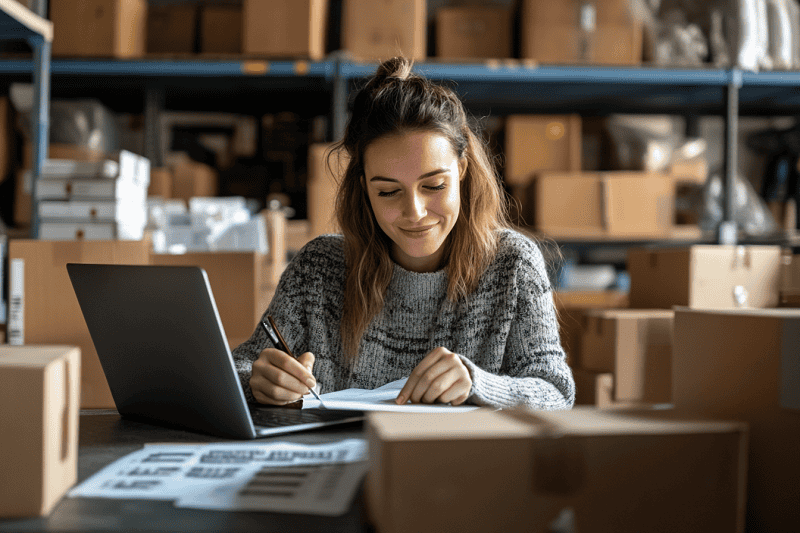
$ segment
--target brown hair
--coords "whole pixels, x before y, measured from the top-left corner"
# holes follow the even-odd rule
[[[476,133],[458,96],[449,88],[436,84],[412,72],[412,61],[398,57],[383,62],[354,99],[352,114],[343,137],[329,156],[344,151],[349,160],[339,185],[336,201],[336,218],[344,237],[347,271],[341,332],[344,358],[354,362],[363,332],[383,306],[385,294],[392,275],[391,242],[378,225],[369,201],[364,174],[364,155],[367,147],[376,140],[388,136],[417,131],[428,131],[440,134],[449,140],[458,158],[466,158],[467,164],[464,179],[460,182],[461,204],[456,224],[445,242],[443,262],[448,278],[447,298],[452,302],[462,300],[476,288],[480,277],[493,259],[497,249],[496,230],[509,225],[504,192],[483,140]]]

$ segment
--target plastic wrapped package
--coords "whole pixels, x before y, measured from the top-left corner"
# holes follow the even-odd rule
[[[767,0],[767,11],[769,54],[775,69],[788,70],[793,68],[794,60],[794,56],[792,34],[792,24],[790,20],[790,9],[787,0]]]
[[[776,232],[778,228],[774,218],[766,205],[749,182],[737,174],[734,187],[734,208],[732,217],[738,228],[747,235],[758,236],[768,235]],[[723,220],[725,199],[722,173],[719,169],[712,172],[693,203],[699,225],[703,230],[715,231]]]
[[[608,131],[614,145],[617,168],[622,170],[664,171],[673,159],[673,151],[683,142],[684,121],[682,117],[666,115],[614,115],[608,118],[607,125]]]
[[[81,100],[53,100],[50,105],[49,143],[54,144],[60,144],[80,146],[103,153],[112,153],[117,151],[119,147],[117,124],[116,120],[112,112],[98,101],[93,99]],[[30,119],[30,106],[26,110],[24,106],[20,110],[20,120],[23,133],[29,138],[31,134]]]

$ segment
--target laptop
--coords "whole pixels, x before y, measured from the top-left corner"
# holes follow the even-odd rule
[[[68,273],[119,413],[124,417],[235,439],[251,439],[338,425],[364,422],[364,411],[321,409],[296,409],[247,404],[206,273],[202,268],[182,266],[67,264]]]

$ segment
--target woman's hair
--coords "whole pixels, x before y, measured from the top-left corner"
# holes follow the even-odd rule
[[[389,136],[411,132],[434,132],[448,139],[459,159],[466,158],[465,176],[460,183],[460,208],[457,220],[444,245],[443,265],[448,277],[447,297],[452,303],[462,300],[476,288],[480,277],[493,259],[497,248],[497,229],[508,225],[505,194],[483,141],[473,129],[462,103],[453,91],[412,72],[412,62],[404,58],[393,58],[382,63],[375,74],[357,94],[344,136],[329,155],[337,154],[349,159],[338,188],[336,203],[337,222],[344,237],[347,271],[341,332],[344,358],[351,362],[355,360],[362,335],[371,321],[381,310],[393,270],[393,262],[390,255],[391,241],[380,228],[372,210],[366,187],[364,153],[374,141]]]

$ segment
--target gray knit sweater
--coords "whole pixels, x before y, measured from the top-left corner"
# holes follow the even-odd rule
[[[468,403],[502,408],[521,405],[537,409],[569,409],[574,403],[574,380],[561,345],[551,291],[542,254],[533,241],[512,230],[501,230],[497,256],[481,278],[478,287],[464,303],[452,304],[446,299],[447,277],[444,270],[431,273],[412,273],[395,264],[383,309],[372,321],[361,340],[359,355],[352,369],[342,362],[340,329],[346,270],[342,235],[321,236],[308,243],[290,263],[284,273],[266,313],[273,316],[289,346],[297,355],[310,351],[316,358],[313,373],[323,393],[348,388],[372,389],[409,375],[416,365],[435,347],[442,346],[457,354],[470,371],[473,383]],[[251,338],[232,351],[247,400],[254,401],[249,385],[253,362],[264,348],[271,346],[262,328],[256,328]]]

